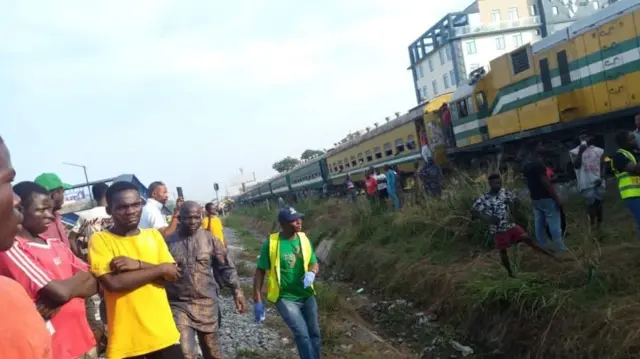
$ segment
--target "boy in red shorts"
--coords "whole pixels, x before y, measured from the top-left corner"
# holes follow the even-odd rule
[[[508,257],[507,250],[512,244],[516,243],[523,242],[538,252],[554,258],[553,253],[548,250],[541,247],[532,239],[522,227],[514,223],[510,218],[509,209],[508,205],[517,201],[516,195],[512,192],[502,188],[502,183],[500,175],[496,174],[491,174],[488,179],[490,190],[476,201],[473,206],[473,211],[474,215],[479,217],[489,223],[490,232],[494,236],[495,246],[500,252],[502,263],[507,270],[510,277],[514,277]]]

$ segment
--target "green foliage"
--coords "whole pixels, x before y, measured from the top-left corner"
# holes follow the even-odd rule
[[[308,160],[317,156],[324,154],[324,151],[319,150],[307,149],[301,155],[301,160]]]
[[[273,162],[272,168],[279,173],[282,173],[288,171],[292,169],[300,163],[300,159],[299,161],[298,159],[288,156],[283,159],[274,163]]]

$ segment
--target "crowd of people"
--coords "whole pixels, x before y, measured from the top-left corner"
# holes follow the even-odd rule
[[[217,332],[223,320],[218,298],[221,287],[230,288],[238,313],[246,312],[247,305],[215,206],[210,202],[203,207],[196,202],[179,199],[175,209],[169,218],[163,214],[168,197],[167,187],[161,182],[154,182],[148,188],[146,205],[137,187],[131,182],[97,183],[91,188],[96,207],[79,213],[76,225],[67,233],[60,214],[64,201],[64,191],[70,187],[52,173],[44,173],[34,180],[12,184],[16,174],[11,162],[9,150],[0,137],[0,306],[0,359],[95,359],[104,351],[107,358],[176,359],[223,358]],[[320,335],[313,284],[319,268],[311,244],[301,228],[303,215],[292,208],[281,208],[279,215],[282,231],[272,235],[264,243],[254,279],[254,312],[257,323],[264,321],[263,281],[267,272],[267,300],[273,302],[285,322],[293,331],[301,359],[320,359]]]

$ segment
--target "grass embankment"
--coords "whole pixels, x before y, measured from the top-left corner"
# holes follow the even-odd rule
[[[436,308],[442,321],[454,326],[469,339],[505,353],[507,358],[637,358],[640,347],[640,251],[634,222],[619,197],[615,186],[610,186],[606,200],[605,225],[599,233],[591,233],[582,199],[574,195],[565,206],[569,233],[566,239],[573,261],[557,263],[523,246],[512,247],[510,254],[517,278],[507,277],[485,225],[469,216],[472,202],[487,189],[485,183],[474,183],[460,176],[451,182],[442,200],[427,200],[418,206],[407,206],[399,213],[375,213],[366,204],[346,205],[334,201],[300,203],[296,209],[307,214],[305,226],[316,245],[323,237],[336,239],[332,254],[333,263],[349,280],[367,283],[367,287],[389,297],[399,297],[413,301],[426,308]],[[273,226],[274,213],[262,206],[239,208],[237,214],[249,216],[264,230]],[[531,232],[532,221],[529,204],[525,200],[513,216]],[[505,187],[513,186],[513,181],[505,181]]]
[[[346,289],[321,282],[317,282],[315,287],[319,310],[319,319],[323,342],[323,357],[330,359],[362,359],[413,358],[410,354],[403,353],[383,342],[368,330],[351,304],[343,299],[342,291]],[[235,230],[237,238],[241,241],[244,250],[240,254],[241,260],[236,264],[239,275],[248,277],[253,276],[254,267],[246,262],[255,262],[261,246],[260,236],[257,232],[266,233],[274,229],[275,223],[265,221],[270,213],[265,210],[262,220],[252,220],[247,217],[230,216],[225,218],[225,225]],[[288,336],[289,332],[280,318],[268,316],[264,323]],[[243,352],[243,357],[273,359],[268,353],[266,357],[256,353]],[[243,289],[248,296],[252,292],[252,288],[246,285]],[[246,228],[257,228],[255,233]],[[291,341],[290,346],[295,345]],[[266,305],[272,306],[271,302]],[[251,221],[248,225],[247,220]]]

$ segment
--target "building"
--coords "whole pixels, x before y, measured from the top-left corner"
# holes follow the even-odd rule
[[[552,34],[558,30],[565,28],[578,19],[590,16],[599,10],[619,0],[536,0],[536,4],[531,4],[533,10],[540,15],[544,25],[542,35],[545,36]],[[631,0],[622,0],[626,2]]]
[[[469,73],[478,68],[483,67],[489,72],[489,61],[506,52],[510,52],[525,44],[535,42],[543,37],[569,25],[575,20],[592,14],[616,0],[477,0],[462,11],[447,14],[408,47],[415,93],[417,102],[422,103],[444,93],[453,92],[460,81],[466,81]]]

